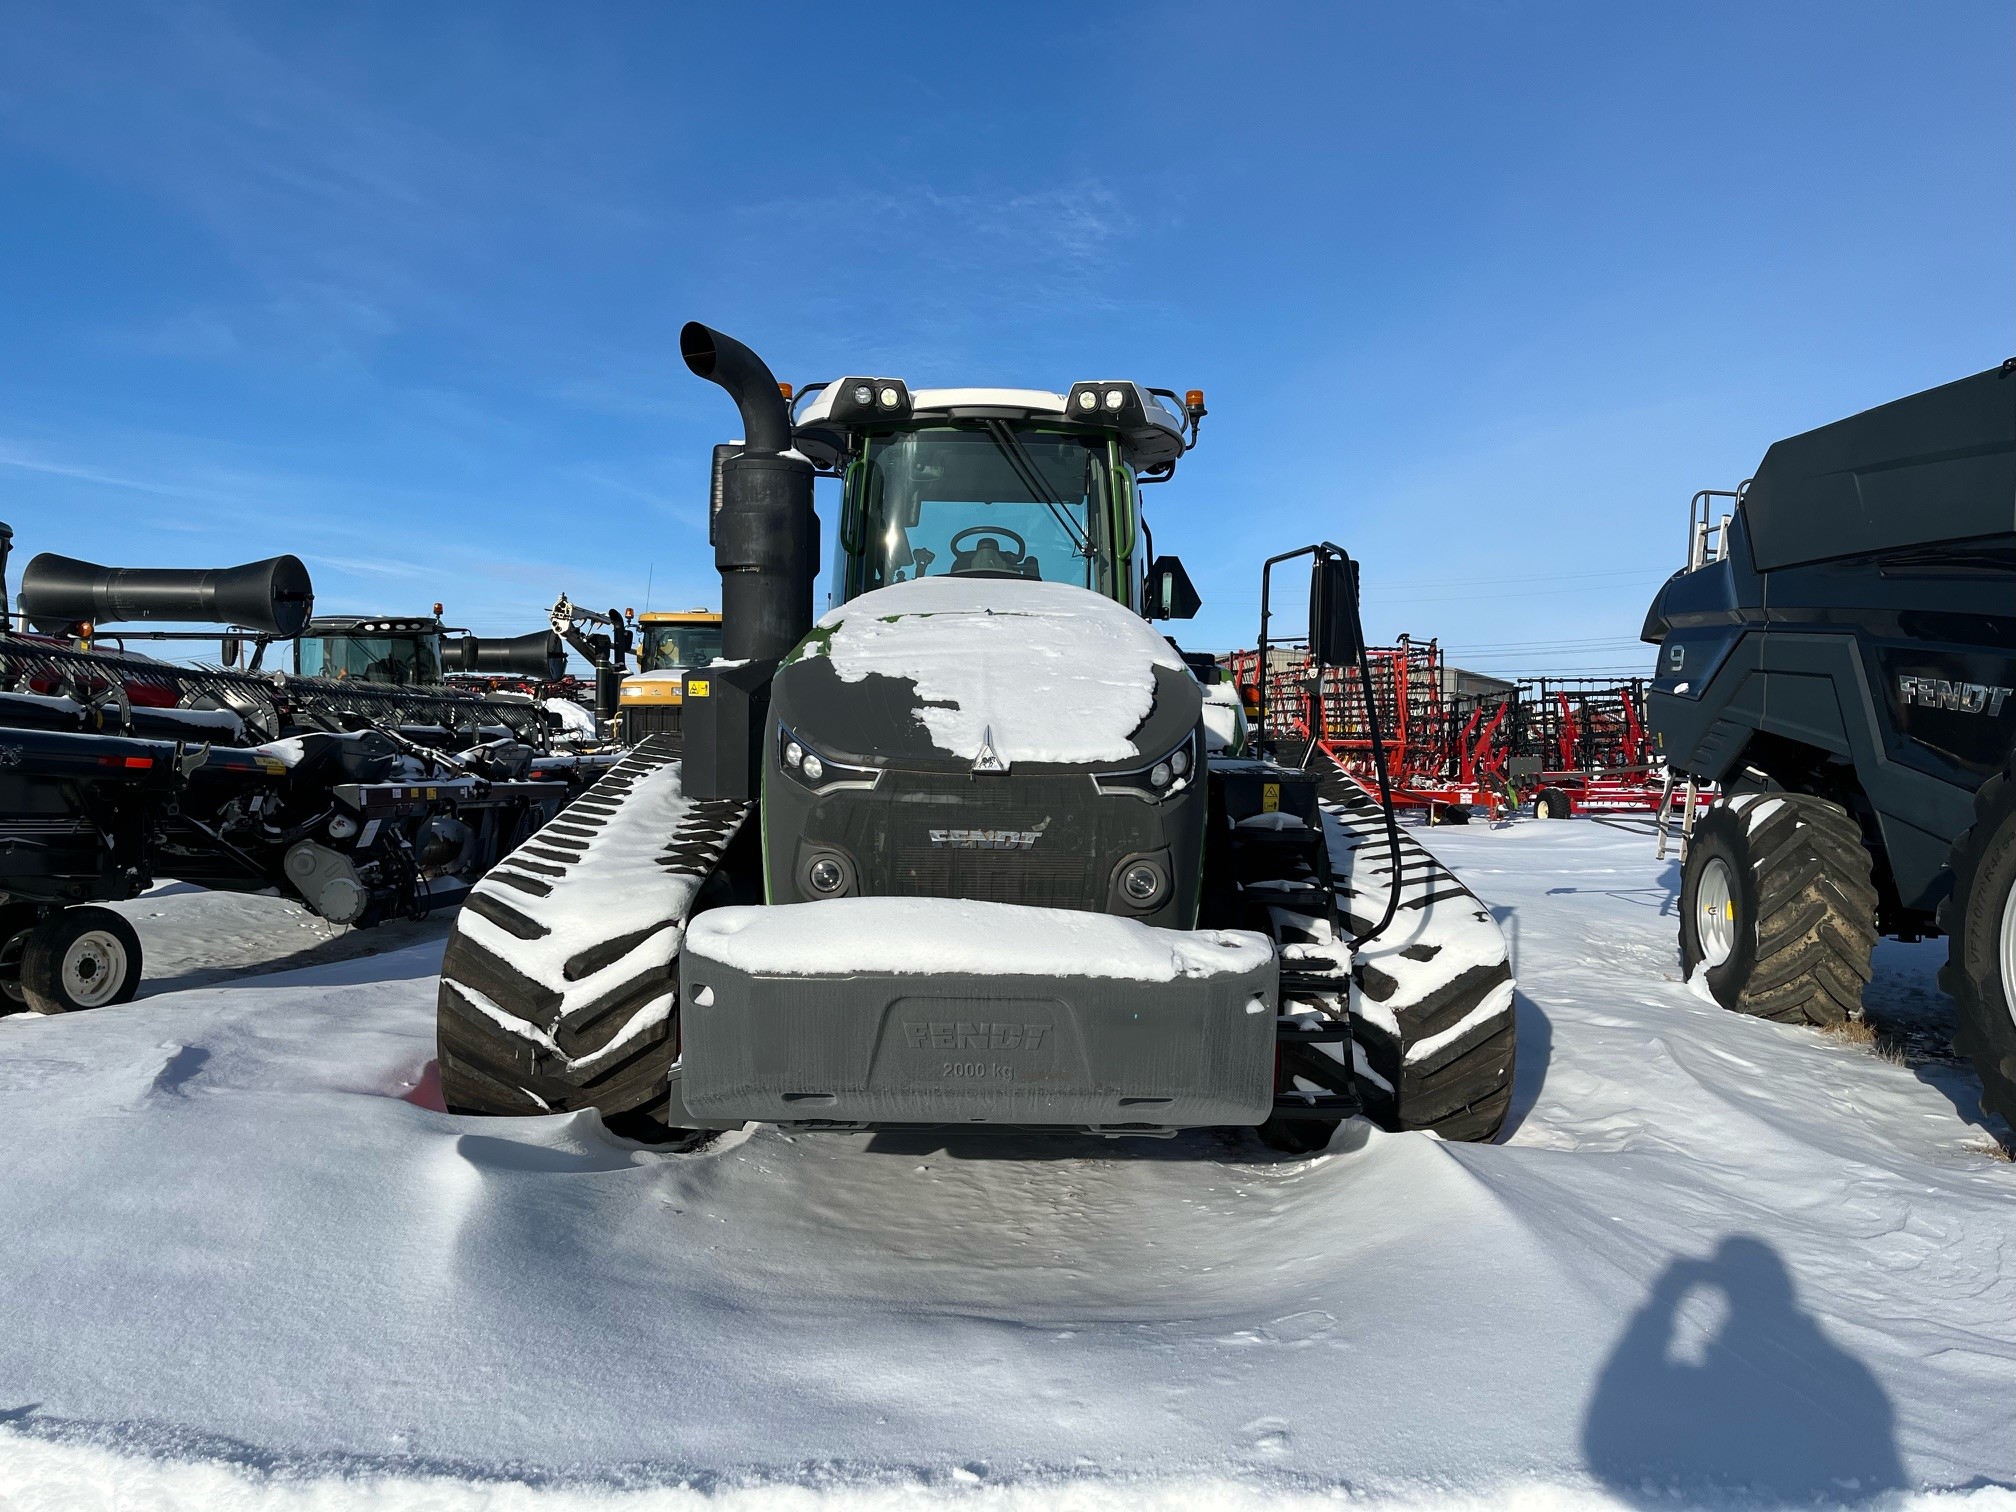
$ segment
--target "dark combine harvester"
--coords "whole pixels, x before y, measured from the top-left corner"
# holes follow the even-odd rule
[[[1981,1071],[1986,1105],[2016,1123],[2016,362],[1776,443],[1742,489],[1696,495],[1688,566],[1659,592],[1642,633],[1661,648],[1647,718],[1675,772],[1721,786],[1722,796],[1692,827],[1684,847],[1682,957],[1727,1008],[1783,1020],[1831,1025],[1858,1013],[1878,934],[1913,940],[1944,932],[1950,953],[1940,981],[1957,1003],[1957,1043]],[[1730,500],[1731,512],[1712,522],[1716,498]]]

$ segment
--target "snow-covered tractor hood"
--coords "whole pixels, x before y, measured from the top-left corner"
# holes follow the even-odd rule
[[[1157,758],[1197,725],[1202,691],[1172,646],[1132,610],[1087,590],[1053,582],[939,576],[902,583],[860,597],[826,614],[778,674],[773,693],[779,718],[824,755],[865,764],[975,764],[987,753],[1008,767],[1023,763],[1117,769]]]

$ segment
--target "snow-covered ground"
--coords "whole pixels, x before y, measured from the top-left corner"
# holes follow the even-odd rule
[[[623,1145],[588,1117],[462,1120],[427,1107],[438,936],[383,953],[205,986],[195,960],[162,953],[185,919],[202,919],[235,960],[295,965],[309,934],[285,903],[160,892],[135,905],[163,991],[91,1015],[0,1019],[0,1508],[221,1507],[1277,1507],[1363,1499],[1390,1506],[1593,1506],[1755,1502],[2016,1505],[2016,1167],[1991,1156],[1964,1069],[1726,1014],[1687,992],[1674,957],[1674,868],[1653,861],[1649,839],[1588,822],[1528,822],[1424,837],[1504,919],[1519,974],[1520,1081],[1505,1142],[1475,1148],[1351,1128],[1323,1159],[1278,1159],[1249,1137],[1201,1134],[1169,1142],[741,1134],[684,1157]],[[1940,946],[1883,946],[1871,1005],[1913,1047],[1936,1045],[1945,1004],[1931,984]]]

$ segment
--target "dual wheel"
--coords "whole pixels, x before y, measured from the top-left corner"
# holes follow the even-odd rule
[[[69,907],[45,913],[31,905],[19,904],[0,909],[0,1013],[27,1010],[47,1015],[122,1004],[134,998],[141,980],[142,952],[138,936],[123,915],[97,906]]]
[[[1727,1009],[1776,1020],[1828,1028],[1859,1016],[1877,934],[1877,894],[1859,822],[1841,806],[1807,794],[1745,794],[1719,801],[1699,818],[1688,848],[1681,888],[1682,968]],[[1954,885],[1937,918],[1948,939],[1948,960],[1938,980],[1956,1004],[1955,1047],[1972,1060],[1983,1083],[1983,1107],[2016,1125],[2016,755],[2008,767],[1978,790],[1974,824],[1955,841],[1948,859]]]

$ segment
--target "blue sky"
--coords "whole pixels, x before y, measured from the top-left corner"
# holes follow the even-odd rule
[[[696,317],[743,337],[796,382],[851,372],[1053,387],[1113,373],[1210,396],[1203,445],[1150,501],[1158,545],[1183,555],[1207,602],[1188,642],[1250,644],[1262,557],[1325,536],[1364,559],[1369,634],[1439,635],[1465,663],[1500,671],[1632,667],[1643,604],[1680,553],[1687,495],[1745,477],[1771,439],[1988,365],[2016,352],[2016,8],[2006,0],[1801,4],[1064,5],[1001,7],[70,4],[10,9],[0,84],[0,513],[18,532],[15,568],[40,549],[129,564],[217,565],[293,550],[309,561],[324,610],[412,610],[443,598],[451,621],[491,633],[532,629],[552,596],[661,608],[719,601],[703,520],[708,447],[736,430],[731,407],[678,363],[676,329]]]

